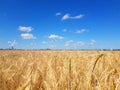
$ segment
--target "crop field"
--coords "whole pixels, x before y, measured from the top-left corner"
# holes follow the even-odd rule
[[[0,51],[0,90],[120,90],[120,51],[32,51],[6,50],[7,51],[4,50]]]

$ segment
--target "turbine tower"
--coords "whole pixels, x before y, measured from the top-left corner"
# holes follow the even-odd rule
[[[10,47],[8,48],[13,50],[15,45],[17,44],[16,41],[16,40],[12,41],[8,41],[9,46]]]

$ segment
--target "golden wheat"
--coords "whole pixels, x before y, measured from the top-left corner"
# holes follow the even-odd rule
[[[0,90],[120,90],[120,52],[118,51],[16,51],[18,50],[14,51],[10,50],[12,51],[0,51]]]

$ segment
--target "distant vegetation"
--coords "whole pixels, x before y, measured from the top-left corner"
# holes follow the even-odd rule
[[[76,50],[74,51],[78,50],[89,51],[90,50],[95,51],[93,50],[100,51],[120,51],[120,49],[52,49],[48,48],[44,49],[22,49],[10,48],[5,48],[7,49],[0,48],[0,50]]]

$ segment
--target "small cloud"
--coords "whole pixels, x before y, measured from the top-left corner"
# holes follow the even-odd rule
[[[21,37],[24,39],[36,39],[35,35],[34,37],[33,34],[25,33],[26,34],[21,34]]]
[[[65,14],[62,18],[62,20],[73,19],[81,19],[84,15],[81,14],[76,16],[70,16],[70,14]]]
[[[82,47],[86,45],[85,42],[80,41],[76,43],[74,47],[75,49],[79,49],[77,48]]]
[[[92,46],[96,43],[96,42],[97,41],[93,39],[94,40],[90,40],[92,41],[88,44]]]
[[[64,46],[67,47],[71,46],[71,44],[75,41],[72,40],[70,40],[66,42]]]
[[[81,19],[84,15],[81,14],[73,17],[69,17],[72,19]]]
[[[52,34],[47,37],[50,39],[63,39],[63,37],[58,35]]]
[[[61,31],[66,32],[67,32],[67,29],[64,29]]]
[[[60,16],[62,14],[59,12],[55,14],[57,15],[55,16]]]
[[[80,34],[88,31],[84,29],[80,29],[82,30],[78,30],[74,33]]]
[[[18,29],[21,31],[27,32],[31,32],[33,29],[33,28],[29,26],[30,27],[21,26],[20,25]]]
[[[70,18],[70,15],[69,14],[65,14],[62,18],[62,20],[65,20]]]
[[[47,44],[47,42],[43,41],[42,44]]]
[[[79,41],[79,43],[78,41],[76,45],[79,46],[85,46],[85,43],[81,41]]]

